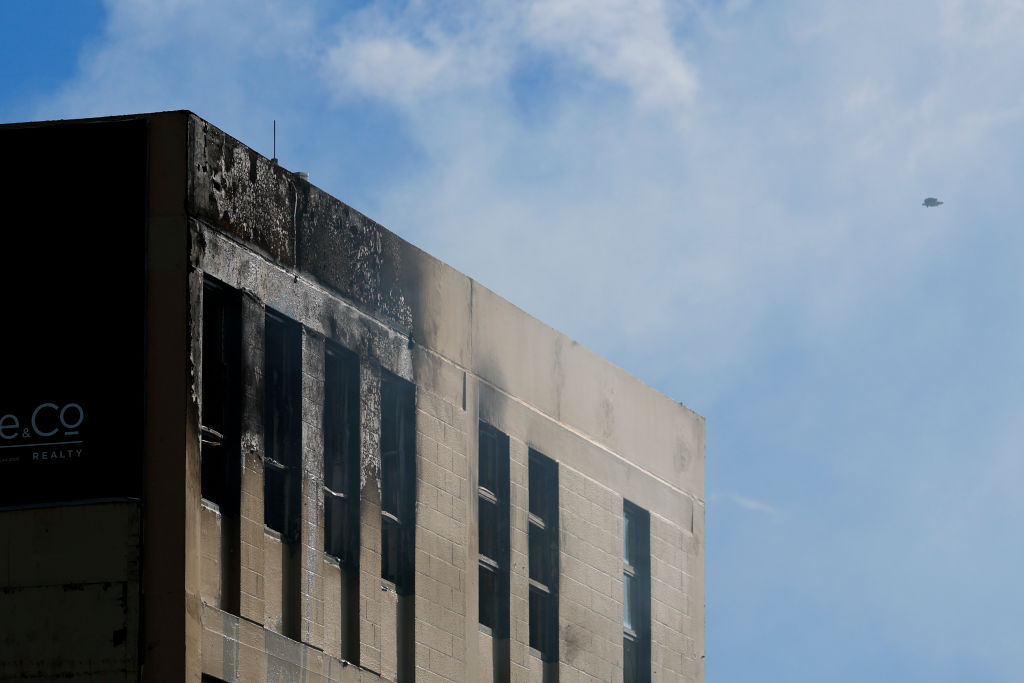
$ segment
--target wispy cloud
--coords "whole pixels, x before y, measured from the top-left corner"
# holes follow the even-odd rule
[[[672,22],[663,0],[595,0],[588,2],[561,0],[554,2],[451,4],[442,11],[427,14],[418,3],[410,3],[393,12],[373,5],[357,14],[352,23],[340,28],[336,44],[327,51],[326,78],[339,97],[369,96],[407,106],[421,99],[432,99],[454,91],[477,90],[507,92],[514,72],[523,60],[535,60],[538,52],[554,62],[562,62],[587,78],[597,78],[626,87],[642,107],[674,107],[690,103],[698,84],[695,70],[674,39]]]
[[[773,517],[777,517],[783,514],[779,509],[772,505],[740,494],[727,492],[714,494],[710,497],[712,501],[723,501],[737,506],[745,510],[757,513],[761,513],[769,515]]]
[[[328,54],[327,62],[330,72],[338,76],[339,82],[336,88],[340,91],[355,90],[384,99],[392,98],[401,101],[408,101],[428,92],[435,95],[455,86],[455,67],[462,57],[454,48],[442,46],[418,46],[403,38],[368,38],[344,43],[331,49]]]
[[[640,106],[674,106],[689,104],[697,88],[698,79],[693,66],[685,57],[674,35],[670,17],[663,0],[562,0],[558,2],[533,2],[527,14],[525,36],[538,46],[573,59],[602,77],[628,86],[634,93]]]

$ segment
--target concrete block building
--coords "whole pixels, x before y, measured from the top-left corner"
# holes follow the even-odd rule
[[[291,172],[187,111],[0,126],[9,171],[5,180],[4,358],[0,396],[0,680],[411,682],[700,682],[704,680],[704,420]]]

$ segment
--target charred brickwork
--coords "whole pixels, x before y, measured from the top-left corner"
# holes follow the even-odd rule
[[[238,237],[263,250],[277,261],[288,266],[294,266],[296,261],[296,222],[297,190],[294,176],[205,122],[194,121],[190,129],[189,213]]]
[[[277,263],[309,273],[313,278],[337,291],[353,303],[407,333],[412,329],[412,294],[417,288],[414,258],[403,258],[405,251],[414,251],[413,247],[365,216],[261,155],[206,122],[195,119],[190,130],[190,183],[189,204],[193,216],[259,248]]]
[[[0,502],[0,543],[13,570],[4,575],[0,607],[26,614],[34,605],[25,576],[48,575],[47,590],[106,582],[74,605],[72,615],[110,631],[110,646],[88,641],[34,654],[31,665],[0,654],[0,682],[31,673],[94,681],[82,664],[86,645],[122,674],[116,680],[365,681],[704,681],[703,420],[321,190],[187,111],[139,116],[149,154],[140,182],[146,299],[138,353],[147,413],[133,424],[143,434],[139,470],[145,473],[134,502],[85,501],[79,516],[54,503],[26,510],[12,494]],[[92,543],[88,529],[72,520],[96,520],[119,559],[101,571],[57,566]],[[57,600],[39,597],[40,616],[19,632],[22,643],[61,610]],[[646,521],[633,553],[623,553],[630,528],[625,509]],[[42,539],[76,537],[72,551]],[[50,223],[53,242],[72,228]],[[34,126],[57,135],[69,123]],[[106,196],[102,206],[115,215],[119,205]],[[113,125],[118,119],[76,125]]]

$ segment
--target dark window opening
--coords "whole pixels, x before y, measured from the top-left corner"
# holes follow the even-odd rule
[[[394,583],[399,594],[412,594],[414,590],[415,474],[415,392],[412,384],[384,370],[381,381],[381,484],[382,506],[382,551],[381,564],[382,578]]]
[[[510,558],[509,487],[509,441],[508,436],[488,425],[479,423],[478,457],[479,606],[479,623],[490,628],[494,638],[507,638],[509,631],[509,562]]]
[[[500,569],[485,558],[481,557],[479,575],[479,623],[491,628],[493,637],[500,637],[495,631],[496,625],[501,623],[501,618],[499,600],[501,593]]]
[[[478,522],[479,538],[479,553],[481,557],[489,560],[489,564],[503,569],[507,564],[503,557],[508,553],[503,543],[502,506],[503,500],[495,497],[485,490],[481,490],[478,496],[478,506],[479,518]]]
[[[557,614],[555,610],[555,602],[551,593],[546,586],[535,581],[531,581],[529,592],[529,627],[530,647],[539,651],[545,661],[554,661],[555,657],[550,654],[557,643]]]
[[[233,614],[239,614],[240,592],[240,543],[239,538],[241,473],[240,434],[242,394],[241,369],[241,292],[208,277],[204,277],[202,299],[201,404],[200,447],[201,493],[205,500],[216,505],[220,515],[219,563],[220,575],[219,608]]]
[[[359,545],[359,461],[360,457],[359,410],[359,357],[335,344],[328,343],[325,355],[324,442],[325,552],[340,559],[342,563],[350,565],[357,562]]]
[[[282,534],[282,539],[289,543],[297,541],[300,533],[301,509],[301,325],[267,310],[265,325],[264,374],[264,424],[265,474],[264,509],[266,526]]]
[[[359,664],[359,614],[360,482],[360,421],[359,360],[357,355],[329,341],[325,349],[324,424],[324,552],[339,559],[341,572],[341,657],[347,661]]]
[[[623,586],[624,590],[623,613],[623,662],[625,683],[649,683],[651,677],[650,606],[650,552],[649,513],[630,502],[623,500]]]
[[[559,558],[557,517],[558,503],[558,471],[556,462],[531,449],[529,455],[529,527],[528,531],[530,592],[529,599],[529,627],[530,647],[539,651],[544,661],[555,662],[558,658],[558,588]]]
[[[623,660],[624,664],[623,679],[624,683],[637,683],[643,679],[640,677],[639,664],[640,657],[638,651],[638,643],[635,635],[625,631],[623,642]]]
[[[399,683],[409,683],[415,679],[415,568],[414,563],[416,448],[415,439],[415,389],[414,385],[386,371],[382,371],[381,384],[381,429],[380,433],[381,465],[382,524],[381,572],[382,578],[393,583],[398,594],[396,640],[398,670],[396,678]]]
[[[399,559],[402,531],[398,520],[385,511],[382,515],[382,541],[381,572],[382,578],[397,584],[399,583]]]
[[[343,567],[357,564],[358,558],[358,544],[353,542],[358,532],[358,507],[351,504],[356,501],[347,496],[336,494],[325,486],[324,495],[324,552],[338,559]]]
[[[265,320],[263,380],[264,384],[264,513],[266,526],[280,534],[282,546],[282,606],[282,635],[296,640],[301,638],[301,601],[300,592],[301,566],[299,546],[301,535],[301,483],[302,478],[301,437],[301,415],[302,405],[301,384],[302,330],[298,323],[267,310]]]
[[[241,303],[240,292],[208,277],[203,282],[202,373],[202,421],[200,438],[201,476],[202,497],[219,506],[222,516],[238,517],[240,493],[240,449],[241,361]]]

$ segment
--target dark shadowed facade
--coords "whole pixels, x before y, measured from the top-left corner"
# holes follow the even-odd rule
[[[188,111],[112,118],[0,126],[10,173],[4,184],[8,265],[3,275],[4,369],[0,392],[0,681],[532,681],[704,681],[704,420]]]

